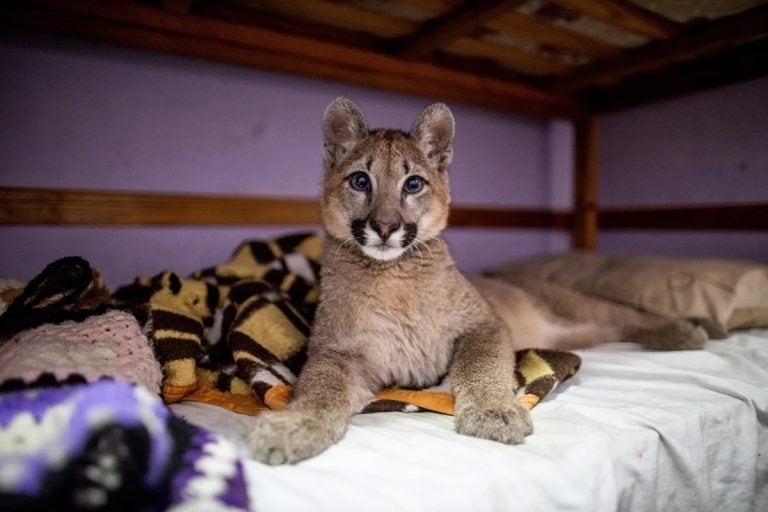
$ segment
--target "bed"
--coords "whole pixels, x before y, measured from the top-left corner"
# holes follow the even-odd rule
[[[764,510],[768,502],[768,468],[764,459],[768,440],[768,351],[766,330],[750,330],[708,344],[704,350],[695,353],[649,352],[634,345],[615,343],[579,352],[584,364],[578,374],[532,412],[536,433],[518,448],[455,435],[451,417],[434,413],[375,413],[355,416],[345,438],[323,455],[296,466],[272,468],[250,461],[245,465],[254,510],[639,510]],[[221,410],[206,404],[182,403],[171,408],[189,420],[225,434],[241,446],[248,429],[248,417],[221,414]]]
[[[160,510],[506,510],[521,507],[536,510],[763,510],[768,504],[768,330],[754,327],[768,325],[768,266],[740,261],[608,256],[582,252],[536,257],[489,269],[486,279],[514,282],[520,275],[567,287],[571,292],[702,325],[711,339],[699,350],[657,351],[620,340],[586,350],[522,350],[517,357],[518,400],[531,409],[535,430],[522,445],[510,446],[457,434],[453,426],[451,394],[444,389],[384,390],[355,417],[343,439],[321,455],[292,466],[266,466],[249,457],[245,443],[255,414],[284,407],[305,356],[306,339],[317,298],[320,237],[313,234],[292,234],[270,240],[244,242],[224,264],[184,277],[167,271],[108,292],[95,269],[80,257],[66,257],[52,263],[28,283],[0,281],[0,488],[0,502],[7,511],[66,504],[78,509],[103,510],[119,505]]]
[[[768,5],[758,0],[730,2],[579,1],[575,0],[462,2],[450,0],[345,1],[305,0],[295,2],[227,0],[72,1],[40,0],[8,3],[0,8],[0,24],[12,27],[331,80],[472,105],[542,119],[564,119],[574,126],[573,208],[561,209],[455,205],[450,226],[547,230],[570,234],[572,248],[591,252],[602,230],[637,230],[763,232],[768,228],[768,202],[601,208],[597,203],[599,120],[604,113],[768,74]],[[768,330],[743,325],[747,329],[721,333],[726,339],[709,341],[703,351],[653,352],[622,342],[576,352],[582,362],[580,369],[532,409],[536,432],[523,446],[509,447],[455,435],[450,416],[433,412],[381,412],[355,416],[345,439],[321,456],[295,466],[271,468],[246,459],[243,442],[250,416],[195,402],[173,403],[171,410],[201,428],[228,458],[226,488],[240,490],[238,498],[202,509],[305,510],[509,510],[768,510]],[[317,226],[320,214],[314,201],[284,198],[40,187],[0,187],[0,224],[7,226],[85,226],[120,227],[195,226]],[[158,386],[156,375],[145,387]]]

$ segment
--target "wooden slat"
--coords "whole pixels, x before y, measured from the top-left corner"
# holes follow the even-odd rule
[[[314,225],[320,222],[319,207],[316,200],[233,196],[212,196],[57,189],[15,188],[0,188],[0,224],[13,225],[115,225],[119,226],[142,225],[228,225]]]
[[[250,27],[192,16],[175,16],[158,9],[127,2],[114,2],[96,5],[83,1],[60,2],[47,1],[44,6],[25,3],[14,3],[0,10],[0,21],[26,27],[39,28],[63,34],[134,46],[167,53],[179,54],[335,80],[449,101],[455,101],[536,116],[572,117],[578,113],[578,106],[566,96],[550,93],[534,87],[450,69],[442,66],[396,58],[373,51],[279,33],[255,27]]]
[[[593,116],[587,116],[574,122],[575,134],[574,148],[575,152],[574,193],[574,220],[572,234],[572,248],[592,250],[596,248],[597,238],[597,228],[598,160],[599,124],[597,118]]]
[[[601,113],[629,108],[648,103],[739,82],[768,76],[768,37],[759,41],[739,46],[711,57],[683,62],[663,71],[626,79],[619,86],[608,88],[597,88],[585,91],[582,98],[590,111]]]
[[[601,58],[619,54],[621,49],[596,39],[569,30],[561,26],[540,21],[528,16],[514,12],[509,12],[487,23],[488,28],[525,40],[540,44],[550,45],[592,58]]]
[[[705,56],[723,48],[756,40],[768,36],[768,3],[741,14],[706,24],[683,34],[662,44],[654,44],[625,52],[619,57],[590,65],[558,78],[552,82],[552,89],[563,92],[571,92],[593,85],[612,85],[629,75],[656,70],[685,59]]]
[[[248,3],[265,11],[324,24],[348,31],[364,32],[383,37],[392,38],[403,37],[411,33],[417,28],[418,24],[404,19],[344,3],[324,0],[252,0]]]
[[[0,187],[0,225],[162,226],[173,225],[241,226],[246,225],[318,225],[320,221],[319,205],[315,199],[130,192],[66,189]],[[768,203],[681,206],[658,206],[602,209],[598,216],[600,229],[617,230],[686,230],[761,231],[768,230]],[[567,230],[580,224],[579,214],[542,209],[520,208],[497,208],[467,205],[458,205],[452,208],[449,223],[450,227],[515,228]]]
[[[474,2],[464,2],[453,10],[424,24],[416,33],[402,41],[399,46],[397,52],[401,56],[409,58],[416,58],[425,57],[440,47],[456,39],[469,34],[475,29],[524,1],[496,0],[482,0]]]
[[[599,214],[599,229],[614,230],[669,230],[692,231],[704,230],[711,231],[768,231],[768,203],[762,203],[679,206],[657,206],[626,208],[610,208],[602,209]]]
[[[435,14],[443,14],[455,8],[464,1],[462,0],[387,0],[391,3],[415,8]]]
[[[515,71],[511,68],[488,58],[482,57],[474,57],[467,55],[453,54],[440,50],[433,54],[430,59],[433,62],[454,69],[464,70],[470,73],[492,76],[501,80],[507,80],[517,83],[531,83],[531,74]]]
[[[665,40],[673,37],[680,33],[681,29],[680,25],[651,11],[644,9],[630,2],[623,0],[547,0],[550,2],[561,6],[572,11],[581,13],[589,17],[615,27],[645,36],[652,39],[660,39]]]
[[[189,11],[194,0],[162,0],[162,7],[167,11],[177,15],[186,15]]]
[[[241,3],[228,0],[196,0],[194,8],[194,14],[207,18],[235,24],[255,27],[333,43],[341,45],[374,50],[382,52],[387,50],[391,45],[391,41],[364,33],[342,31],[330,26],[298,20],[290,17],[258,11],[243,7]]]
[[[479,57],[495,61],[511,69],[525,73],[539,75],[558,73],[573,68],[565,62],[544,58],[535,54],[488,41],[471,38],[462,38],[453,42],[444,49],[447,53],[470,57]]]
[[[0,225],[31,225],[138,226],[183,225],[233,226],[248,225],[320,225],[319,203],[312,199],[172,194],[62,189],[0,187]],[[452,208],[449,223],[451,227],[521,228],[540,229],[568,229],[570,225],[569,213],[537,209],[492,208],[475,206],[457,206]]]

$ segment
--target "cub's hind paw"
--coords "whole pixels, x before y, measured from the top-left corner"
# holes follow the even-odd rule
[[[648,348],[660,350],[691,350],[700,349],[704,347],[708,339],[707,331],[702,327],[696,325],[686,320],[671,320],[661,327],[645,329],[639,329],[636,334],[636,341]]]
[[[457,412],[455,419],[456,429],[458,433],[475,437],[492,440],[508,444],[520,444],[524,442],[525,437],[533,432],[533,428],[529,410],[517,403],[496,407],[490,407],[468,406]]]

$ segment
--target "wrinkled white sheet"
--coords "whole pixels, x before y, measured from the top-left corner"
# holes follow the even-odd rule
[[[454,434],[451,417],[430,413],[383,413],[355,416],[344,439],[322,455],[294,466],[269,467],[251,460],[247,466],[250,495],[256,511],[500,511],[504,510],[577,511],[763,511],[768,510],[768,330],[755,330],[731,336],[728,340],[709,342],[705,350],[688,352],[651,352],[629,344],[615,343],[580,352],[584,363],[579,373],[533,410],[535,433],[521,446],[508,446]],[[223,433],[241,446],[251,418],[201,404],[183,403],[172,408],[192,421]]]

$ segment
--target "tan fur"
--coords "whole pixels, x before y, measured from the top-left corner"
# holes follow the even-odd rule
[[[632,308],[586,295],[572,289],[533,279],[520,277],[511,282],[477,276],[472,276],[471,281],[514,335],[511,339],[516,350],[527,348],[571,349],[585,348],[611,341],[635,342],[652,349],[676,350],[701,348],[707,339],[706,331],[684,320],[668,319],[638,311]]]
[[[490,285],[489,301],[507,316],[505,323],[458,270],[440,234],[446,224],[450,200],[447,171],[452,155],[454,120],[446,105],[436,104],[424,109],[408,134],[392,130],[369,131],[357,105],[341,97],[330,104],[324,118],[325,167],[321,210],[327,234],[322,265],[320,302],[309,343],[309,358],[299,377],[294,398],[285,411],[261,413],[255,420],[249,443],[254,457],[268,464],[294,463],[322,452],[343,436],[349,416],[361,410],[377,390],[390,386],[419,388],[432,385],[448,374],[456,400],[455,426],[459,433],[509,443],[520,443],[533,431],[529,412],[515,400],[514,349],[543,343],[584,345],[609,339],[623,332],[609,326],[615,312],[600,310],[606,324],[595,331],[593,319],[559,302],[550,289]],[[406,191],[413,176],[423,180],[423,186],[414,193]],[[570,335],[557,334],[571,314]],[[507,301],[508,309],[498,308],[500,298]],[[543,307],[541,302],[552,299],[554,307]]]

